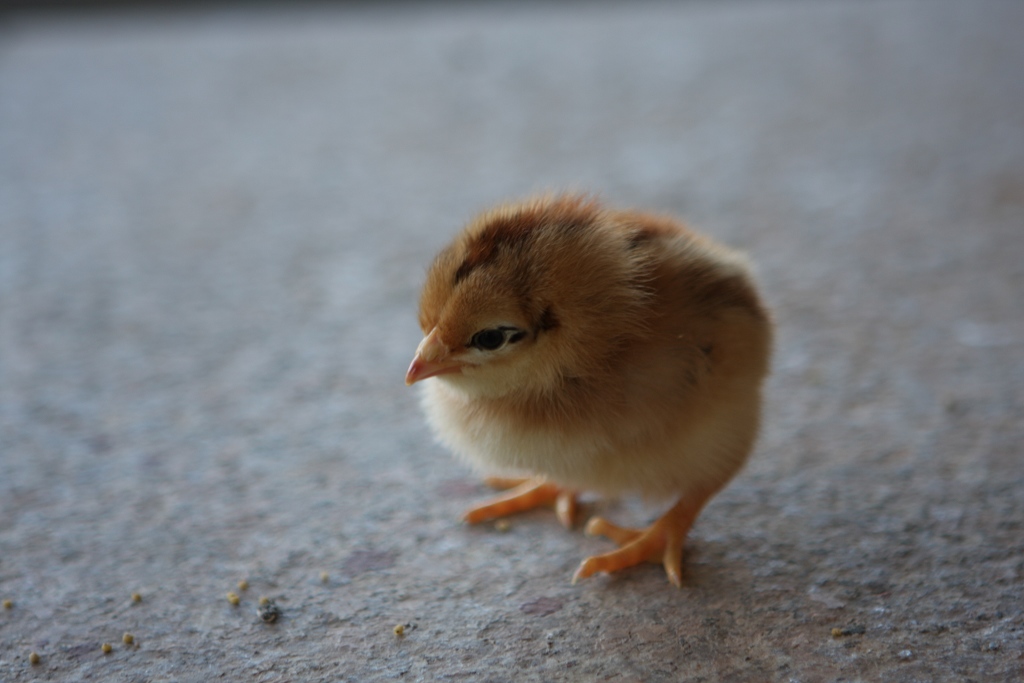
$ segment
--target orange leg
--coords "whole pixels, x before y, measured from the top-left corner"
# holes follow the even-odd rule
[[[482,504],[469,509],[464,515],[464,520],[471,524],[498,518],[546,505],[554,504],[558,519],[567,529],[571,529],[575,521],[576,509],[576,495],[542,479],[523,479],[489,478],[485,482],[496,488],[510,490]]]
[[[682,583],[682,551],[687,534],[700,511],[714,492],[701,496],[683,498],[647,529],[630,529],[617,526],[599,517],[594,517],[588,523],[584,532],[590,535],[602,535],[621,545],[618,550],[584,559],[574,575],[572,583],[600,572],[613,572],[648,561],[663,564],[670,582],[680,588]]]

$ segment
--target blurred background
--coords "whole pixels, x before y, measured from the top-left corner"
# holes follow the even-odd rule
[[[0,12],[0,600],[0,680],[536,680],[1012,680],[1024,662],[1022,433],[1024,361],[1024,5],[1018,2],[728,0],[719,2],[165,4],[8,2]],[[593,191],[610,203],[670,212],[752,256],[780,328],[763,438],[747,470],[709,506],[690,540],[684,589],[672,590],[657,566],[569,585],[578,561],[607,544],[564,530],[544,511],[516,518],[509,533],[461,526],[457,515],[488,491],[431,440],[403,375],[417,343],[416,300],[429,259],[472,214],[496,202],[548,189]],[[638,524],[659,512],[641,501],[593,501],[589,510]],[[254,616],[260,595],[276,599],[283,617],[269,626]]]

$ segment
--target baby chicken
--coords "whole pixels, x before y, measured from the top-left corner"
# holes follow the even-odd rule
[[[425,335],[406,374],[407,385],[424,380],[423,406],[437,437],[457,454],[480,469],[525,473],[531,478],[493,481],[500,486],[516,485],[512,490],[465,513],[471,524],[552,503],[564,525],[572,527],[577,494],[585,490],[612,496],[629,493],[676,502],[647,529],[625,529],[595,516],[585,530],[608,537],[620,546],[616,551],[584,559],[572,581],[600,572],[613,572],[648,560],[662,563],[672,584],[681,585],[681,558],[685,537],[702,507],[741,469],[753,445],[759,425],[762,382],[768,371],[773,327],[743,257],[667,217],[608,208],[588,197],[563,194],[502,206],[477,217],[431,264],[420,302],[419,323]]]

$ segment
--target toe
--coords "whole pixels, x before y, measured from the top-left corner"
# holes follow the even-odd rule
[[[571,530],[575,523],[577,508],[577,501],[575,496],[572,492],[566,491],[561,491],[556,495],[555,506],[556,516],[565,528]]]
[[[610,539],[620,546],[623,546],[634,541],[642,535],[642,531],[634,529],[618,526],[608,521],[601,517],[593,517],[588,522],[583,533],[590,536],[602,536]]]

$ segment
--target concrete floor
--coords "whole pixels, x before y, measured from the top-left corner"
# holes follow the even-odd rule
[[[0,23],[0,600],[0,681],[514,681],[1013,681],[1024,672],[1024,3],[916,2],[750,2],[647,4],[313,6],[309,8],[18,16]],[[752,255],[778,320],[779,338],[765,430],[749,468],[707,508],[691,536],[681,591],[652,566],[569,585],[580,558],[609,548],[607,541],[564,531],[545,510],[515,518],[509,531],[460,526],[458,514],[488,491],[432,441],[402,375],[418,340],[414,306],[427,262],[465,219],[492,202],[546,188],[590,188],[617,204],[671,211]],[[621,522],[643,522],[659,510],[627,500],[589,505]],[[268,625],[255,616],[259,596],[274,597],[282,617]]]

